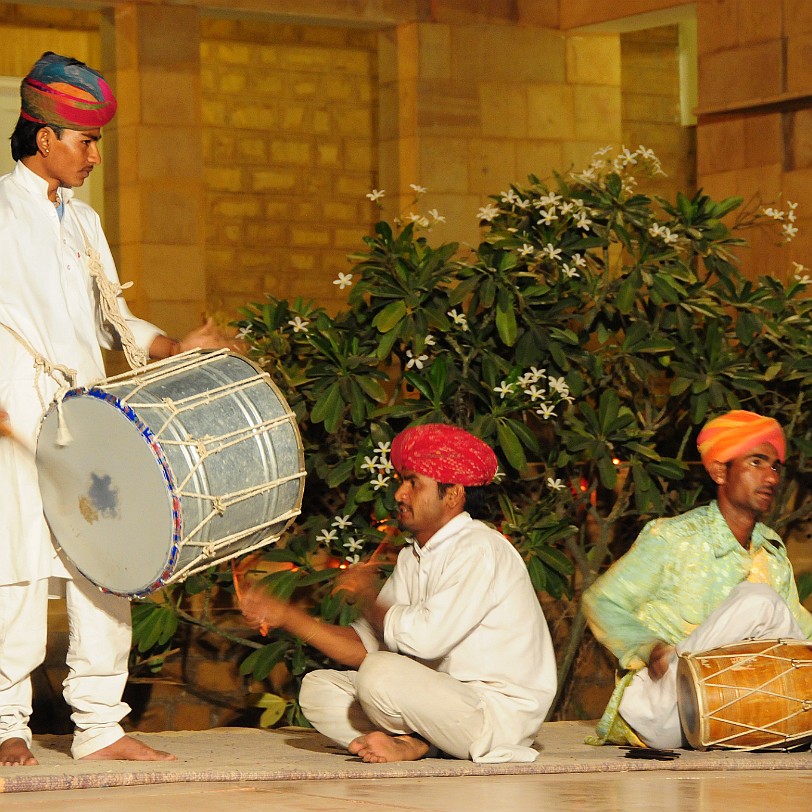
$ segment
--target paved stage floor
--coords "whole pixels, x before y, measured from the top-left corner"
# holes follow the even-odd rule
[[[534,764],[479,765],[450,759],[430,759],[394,765],[366,765],[310,730],[293,728],[271,731],[237,728],[135,735],[156,746],[173,751],[179,758],[174,762],[75,762],[69,756],[70,737],[36,737],[34,751],[41,764],[36,767],[0,767],[0,809],[58,812],[186,812],[222,812],[239,803],[292,812],[503,812],[645,809],[649,812],[759,812],[773,808],[788,812],[812,809],[812,752],[740,753],[733,751],[680,751],[674,760],[630,759],[622,748],[585,746],[583,736],[591,731],[591,723],[561,722],[544,725],[538,740],[539,757]]]

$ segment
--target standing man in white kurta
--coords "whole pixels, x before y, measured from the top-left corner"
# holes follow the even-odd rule
[[[28,723],[32,697],[30,674],[45,658],[48,579],[64,579],[69,623],[68,675],[64,683],[64,695],[71,708],[75,731],[72,749],[74,758],[153,760],[174,758],[125,735],[119,723],[130,709],[122,700],[131,638],[130,609],[128,600],[101,592],[81,575],[55,550],[43,513],[33,455],[41,416],[57,389],[70,378],[75,385],[85,385],[105,377],[100,347],[113,348],[116,340],[101,315],[98,289],[87,268],[87,246],[98,251],[106,278],[117,287],[118,275],[96,211],[73,197],[73,188],[80,186],[99,162],[100,129],[115,115],[116,101],[104,78],[81,62],[48,52],[39,59],[21,85],[21,115],[11,139],[15,170],[0,179],[0,419],[0,560],[0,765],[35,765]],[[119,295],[117,303],[138,347],[153,358],[164,358],[195,346],[211,346],[211,331],[199,330],[179,342],[169,338],[153,325],[133,317]]]
[[[350,569],[350,588],[363,607],[363,618],[350,627],[332,626],[253,587],[243,598],[242,611],[252,626],[282,627],[353,670],[319,670],[305,676],[299,699],[304,714],[317,730],[368,762],[415,760],[438,752],[478,762],[534,761],[538,752],[531,746],[552,702],[556,687],[556,665],[548,628],[522,558],[505,537],[467,512],[482,486],[490,483],[497,470],[497,459],[487,444],[456,426],[429,424],[408,429],[394,439],[390,457],[403,482],[396,492],[399,526],[410,534],[413,542],[401,551],[393,573],[376,596],[367,566]]]

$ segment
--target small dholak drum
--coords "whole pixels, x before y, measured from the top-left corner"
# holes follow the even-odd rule
[[[763,749],[786,749],[812,741],[812,641],[779,639],[739,642],[703,652],[681,655],[678,663],[677,680],[678,703],[681,722],[687,740],[695,749],[726,748],[746,750]]]
[[[37,447],[37,464],[45,514],[57,541],[73,564],[102,590],[129,597],[142,596],[209,567],[277,540],[300,510],[305,478],[302,442],[293,412],[269,376],[243,356],[223,350],[185,353],[68,393],[59,408],[54,403],[43,419]],[[66,446],[57,444],[58,427],[62,420],[72,439]]]

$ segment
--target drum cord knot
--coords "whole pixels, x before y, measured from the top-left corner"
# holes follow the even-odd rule
[[[40,377],[44,373],[53,379],[58,386],[54,399],[57,410],[58,424],[56,438],[56,444],[62,447],[69,445],[72,439],[64,417],[63,406],[63,400],[68,391],[76,387],[77,371],[65,365],[52,363],[44,354],[40,353],[24,338],[15,330],[7,324],[0,322],[3,327],[16,339],[33,358],[35,371],[34,386],[44,415],[47,406],[40,390],[39,383]],[[61,382],[57,375],[61,376]]]

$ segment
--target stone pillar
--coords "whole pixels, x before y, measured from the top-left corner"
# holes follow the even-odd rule
[[[200,102],[200,14],[197,8],[160,6],[125,3],[106,13],[101,26],[102,69],[115,91],[119,105],[116,117],[103,132],[103,154],[106,165],[106,231],[123,280],[135,282],[126,294],[132,310],[139,316],[151,320],[172,335],[181,335],[199,324],[205,307],[206,285],[204,262],[204,191]]]

